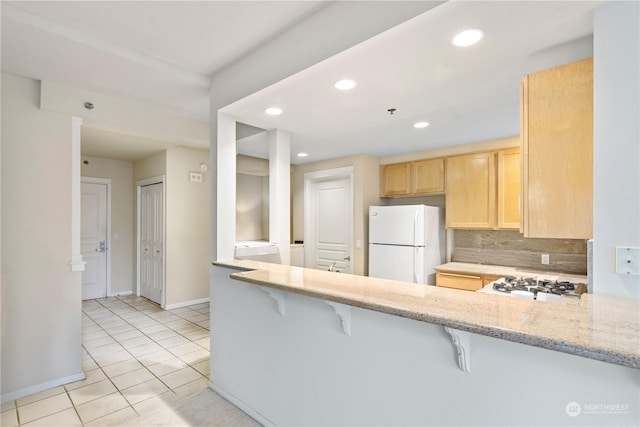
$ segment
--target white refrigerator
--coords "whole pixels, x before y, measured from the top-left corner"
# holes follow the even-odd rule
[[[435,267],[444,263],[446,250],[445,239],[444,210],[441,208],[423,205],[407,205],[405,206],[370,206],[369,211],[369,276],[423,284],[435,285]]]

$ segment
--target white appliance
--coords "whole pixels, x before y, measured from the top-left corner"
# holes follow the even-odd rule
[[[407,205],[405,206],[370,206],[369,211],[369,276],[430,285],[435,285],[435,267],[445,262],[445,242],[444,209],[435,207],[422,205]]]

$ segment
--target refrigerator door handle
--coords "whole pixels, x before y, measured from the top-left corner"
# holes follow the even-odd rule
[[[418,211],[416,211],[414,215],[414,240],[413,245],[417,245],[419,240],[418,237]]]
[[[418,255],[421,251],[417,248],[415,248],[414,251],[414,258],[413,260],[414,270],[413,274],[414,278],[413,282],[417,284],[424,284],[423,278],[420,269],[422,269],[423,265],[420,261]]]

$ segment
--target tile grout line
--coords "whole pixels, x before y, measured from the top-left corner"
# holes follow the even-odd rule
[[[101,317],[95,320],[90,311],[86,311],[83,307],[82,313],[92,322],[94,326],[98,328],[98,332],[102,332],[121,346],[123,350],[131,356],[134,360],[140,364],[156,379],[164,386],[175,395],[177,395],[173,388],[166,384],[161,378],[148,368],[148,366],[141,362],[138,357],[133,354],[126,348],[122,346],[122,342],[114,337],[99,321],[108,317],[114,316],[118,319],[142,334],[145,337],[165,351],[169,352],[172,356],[178,359],[187,366],[199,374],[202,377],[184,384],[177,387],[182,387],[200,380],[201,378],[208,379],[208,375],[204,374],[194,367],[194,363],[189,363],[181,359],[181,357],[170,350],[171,347],[167,348],[154,339],[150,337],[146,333],[111,309],[109,305],[105,305],[96,298],[95,302],[102,309],[109,311],[112,315]],[[127,389],[148,382],[148,381],[133,385],[122,390],[115,384],[111,377],[105,372],[104,368],[109,365],[101,366],[84,343],[81,343],[81,347],[97,367],[93,369],[99,369],[105,377],[115,387],[116,392],[105,395],[82,403],[85,404],[105,397],[117,392],[125,401],[138,417],[142,416],[134,407],[133,405],[122,392]],[[206,350],[210,355],[210,350],[197,343],[192,339],[186,336],[160,321],[138,308],[146,304],[135,306],[124,300],[119,298],[119,296],[115,296],[116,300],[138,313],[142,314],[147,318],[163,326],[174,333],[199,347],[202,350]],[[70,392],[94,384],[92,383],[70,390],[66,387],[69,385],[62,385],[62,389],[69,400],[76,415],[82,426],[85,426],[86,422],[82,418],[75,403],[71,397]],[[169,313],[191,324],[208,332],[210,337],[210,329],[201,326],[194,322],[177,314],[172,313],[171,310],[163,310],[156,313]],[[18,426],[24,425],[20,420],[20,415],[19,406],[15,398],[13,405],[16,412],[16,419]],[[31,422],[60,413],[71,408],[66,408],[38,418],[29,422]],[[127,408],[123,407],[115,411],[87,422],[92,422]],[[190,312],[197,313],[197,315],[205,315],[199,311],[186,307]],[[43,398],[29,403],[35,403],[47,398]],[[142,403],[146,399],[136,403]],[[97,383],[105,380],[95,381]],[[129,374],[127,372],[121,375]],[[120,362],[109,364],[112,365]],[[98,348],[103,346],[98,346]]]
[[[180,358],[180,356],[170,350],[171,347],[166,347],[157,340],[151,337],[146,333],[134,325],[128,322],[123,318],[111,310],[110,311],[115,315],[127,323],[150,340],[161,347],[166,351],[170,352],[173,356],[178,358],[195,370],[200,373],[197,369],[193,368],[191,364],[186,362]],[[158,323],[180,336],[192,343],[196,344],[201,349],[205,350],[210,353],[210,349],[203,347],[192,339],[179,332],[163,323],[155,319],[147,314],[140,311],[135,307],[123,301],[126,304],[137,311],[142,313],[153,320]],[[186,319],[181,317],[181,319],[189,322],[197,327],[209,332],[207,336],[210,336],[210,331],[207,329],[197,324]],[[100,326],[110,337],[120,344],[122,342],[114,338],[110,333]],[[171,313],[171,311],[164,310],[163,312],[167,313]],[[202,314],[198,312],[190,309],[190,311],[196,312]],[[103,305],[104,308],[108,309],[108,307]],[[139,359],[130,353],[137,360]],[[175,315],[179,317],[179,315]],[[143,366],[147,366],[143,364]]]
[[[68,390],[64,386],[65,393],[66,393],[68,398],[71,403],[75,413],[78,418],[78,419],[83,427],[85,426],[85,423],[81,417],[77,409],[75,404],[71,398],[71,397]]]
[[[130,408],[139,416],[140,415],[126,397],[118,387],[113,381],[111,377],[104,370],[102,365],[98,363],[98,362],[91,353],[84,345],[84,342],[82,346],[97,366],[113,386],[120,395],[127,403]],[[90,318],[103,332],[107,334],[110,338],[119,343],[119,342],[94,319],[83,308],[82,312]],[[108,310],[115,316],[122,320],[122,318],[107,307],[102,304],[97,300],[93,300],[104,308]],[[75,404],[69,394],[69,399],[71,400],[72,404],[76,410],[78,417],[83,425],[86,424],[75,407]],[[108,394],[88,401],[83,403],[83,404],[91,402],[105,397],[113,393]],[[135,358],[130,352],[129,354]],[[120,410],[125,408],[121,408]],[[107,414],[106,416],[111,414]],[[102,417],[98,417],[97,419]]]
[[[136,356],[131,353],[128,349],[123,346],[120,341],[116,339],[105,329],[92,318],[93,321],[110,337],[120,345],[121,345],[124,350],[147,370],[153,377],[157,379],[170,391],[176,394],[171,387],[170,387],[150,370],[149,370],[147,366],[140,362]],[[122,392],[118,386],[114,383],[111,377],[104,371],[103,367],[96,361],[96,365],[100,368],[105,375],[124,399],[132,410],[139,416],[141,415],[134,407],[133,405]],[[146,337],[150,339],[146,334],[133,325],[109,308],[97,300],[94,300],[104,308],[110,311],[115,316],[126,323],[131,326]],[[143,313],[135,307],[116,297],[120,301],[127,305],[138,312]],[[142,314],[150,318],[146,313]]]
[[[143,331],[109,308],[109,306],[103,304],[98,300],[94,300],[103,308],[112,313],[112,314],[132,327],[142,334],[154,343],[160,346],[163,350],[167,351],[180,360],[204,378],[207,379],[209,378],[196,369],[190,364],[179,358],[180,357],[149,336]],[[99,323],[99,319],[92,318],[91,315],[83,310],[83,311],[99,328],[111,338],[123,347],[123,349],[139,363],[156,379],[175,395],[177,394],[174,390],[152,371],[134,355],[122,345],[122,343],[118,340]],[[110,381],[116,389],[134,411],[136,414],[140,415],[133,406],[120,389],[104,371],[103,367],[96,362],[96,364]],[[164,324],[153,318],[153,317],[134,306],[116,296],[115,298],[119,301],[125,304],[134,310],[145,315],[148,318],[164,326]],[[165,326],[166,327],[182,337],[195,344],[202,349],[209,351],[210,350],[204,348],[179,332],[169,327]],[[175,315],[178,317],[189,322],[194,325],[206,330],[206,329],[178,315]],[[199,380],[195,380],[182,385],[183,386]],[[85,348],[88,354],[93,358],[88,350]],[[163,312],[171,313],[170,311],[164,310]],[[138,385],[138,384],[130,386],[132,387]]]
[[[151,337],[146,333],[134,325],[128,322],[120,316],[111,310],[108,310],[127,323],[154,343],[160,346],[164,350],[170,353],[175,357],[179,359],[188,366],[195,370],[199,373],[204,376],[201,372],[196,369],[190,364],[180,358],[181,357],[169,349],[173,347],[166,347],[157,340]],[[205,348],[198,344],[193,340],[172,328],[167,326],[161,322],[158,321],[147,314],[142,312],[145,315],[180,336],[192,343],[196,344],[200,349],[205,350],[210,353],[210,349]],[[100,326],[110,337],[120,344],[122,343],[113,337],[110,333]],[[186,320],[200,328],[208,331],[207,329],[200,326],[193,322],[191,322],[187,319],[181,318],[182,320]],[[137,360],[139,359],[131,353],[125,348],[126,351]],[[136,307],[124,302],[137,311],[140,312]],[[170,311],[165,310],[162,312],[171,313]],[[140,362],[144,367],[148,368],[146,365]],[[104,308],[108,309],[108,307],[103,305]],[[160,378],[155,375],[153,375],[160,379]]]

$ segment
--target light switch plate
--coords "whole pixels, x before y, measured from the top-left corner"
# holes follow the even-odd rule
[[[616,247],[616,272],[620,274],[627,274],[640,275],[640,248],[622,247]]]
[[[203,177],[202,173],[198,172],[190,172],[189,175],[189,180],[190,182],[201,183],[203,182]]]

